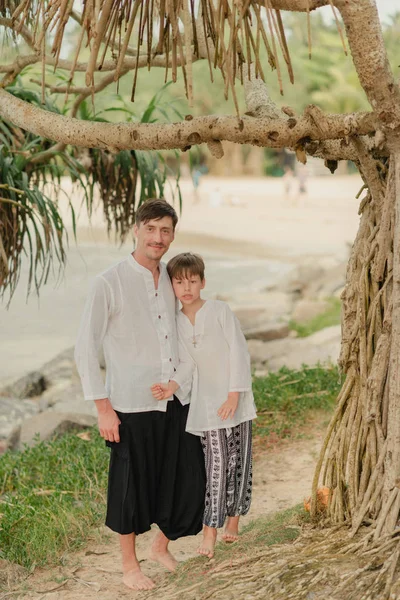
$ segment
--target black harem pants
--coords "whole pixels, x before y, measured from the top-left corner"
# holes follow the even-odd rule
[[[114,531],[123,534],[135,533],[137,535],[148,531],[154,522],[169,540],[175,540],[184,536],[197,534],[202,528],[206,479],[204,461],[200,438],[185,431],[187,417],[189,406],[183,406],[175,396],[173,401],[169,401],[166,412],[154,411],[138,413],[117,413],[120,420],[120,442],[105,442],[111,449],[109,472],[106,525]]]

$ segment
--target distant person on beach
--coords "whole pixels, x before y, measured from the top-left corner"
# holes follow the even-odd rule
[[[285,166],[284,170],[284,174],[282,177],[284,188],[284,194],[286,199],[289,199],[293,184],[295,180],[293,171],[291,167],[287,166]]]
[[[238,320],[226,303],[218,300],[205,300],[201,298],[201,291],[205,286],[204,263],[200,255],[185,253],[172,257],[167,266],[175,294],[182,305],[177,317],[178,337],[196,364],[186,431],[200,437],[204,453],[207,481],[204,518],[203,540],[198,550],[200,554],[213,558],[218,528],[226,525],[222,538],[227,542],[237,541],[240,515],[246,515],[250,508],[252,491],[252,421],[256,416],[253,394],[249,355],[246,342]],[[161,401],[172,394],[176,385],[155,384],[152,388],[154,397]]]
[[[109,471],[106,525],[119,534],[124,584],[133,590],[148,590],[154,588],[154,582],[142,572],[136,554],[136,536],[150,530],[152,523],[157,524],[159,528],[152,545],[150,556],[172,572],[178,563],[168,550],[169,541],[201,532],[204,507],[205,481],[204,462],[200,438],[185,432],[194,365],[189,353],[179,352],[176,325],[175,296],[165,264],[160,262],[173,240],[178,217],[173,207],[163,199],[146,200],[137,211],[135,224],[136,248],[132,254],[96,277],[85,306],[75,351],[75,357],[83,388],[85,400],[96,402],[100,434],[111,448]],[[170,391],[161,403],[154,398],[150,387],[156,379],[169,386]],[[106,366],[106,380],[104,384],[98,357],[103,347]]]
[[[307,183],[308,175],[306,166],[300,163],[298,166],[296,174],[297,184],[297,191],[295,199],[297,202],[301,196],[307,196]]]

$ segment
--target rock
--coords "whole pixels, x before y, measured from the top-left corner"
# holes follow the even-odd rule
[[[331,343],[341,339],[341,325],[333,325],[325,328],[316,332],[308,337],[302,339],[308,340],[309,343],[314,345],[321,346],[327,343]]]
[[[1,395],[20,399],[29,398],[40,395],[47,388],[47,382],[43,373],[38,371],[33,371],[2,390]]]
[[[264,341],[269,341],[284,338],[288,336],[290,332],[288,325],[281,323],[268,323],[263,327],[257,327],[244,331],[246,339],[256,339]]]
[[[69,379],[67,380],[62,380],[51,386],[44,392],[40,398],[39,403],[42,412],[58,404],[58,403],[67,402],[73,396],[79,391],[80,398],[82,395],[80,382],[74,383]],[[79,385],[78,389],[75,388]]]
[[[294,369],[300,369],[303,363],[312,366],[318,363],[324,364],[335,363],[339,357],[341,342],[341,325],[326,328],[306,338],[287,338],[280,340],[276,340],[269,342],[263,342],[259,340],[249,340],[248,345],[251,359],[256,368],[267,368],[272,371],[278,370],[283,366]]]
[[[21,400],[17,398],[4,397],[0,396],[0,439],[8,439],[15,427],[22,423],[26,419],[39,412],[39,408],[36,402],[29,400]]]
[[[63,414],[72,412],[76,414],[92,416],[97,418],[97,410],[94,401],[84,401],[82,397],[82,393],[80,391],[80,398],[75,400],[71,399],[67,401],[57,403],[50,411]]]
[[[324,267],[318,264],[312,263],[314,264],[302,264],[292,271],[276,285],[273,289],[293,295],[302,295],[305,289],[312,283],[319,279],[324,275],[325,271]]]
[[[259,368],[254,371],[254,376],[257,377],[267,377],[269,373],[268,369],[263,369]]]
[[[76,372],[74,357],[74,348],[72,347],[59,354],[49,362],[45,363],[41,369],[47,380],[53,384],[57,383],[62,380],[69,380],[73,377],[75,370]]]
[[[20,438],[19,443],[19,448],[21,448],[26,444],[30,446],[34,445],[34,437],[38,434],[41,441],[50,439],[55,435],[60,435],[65,433],[74,428],[83,429],[93,426],[97,423],[96,417],[92,416],[73,413],[68,413],[62,414],[51,411],[47,411],[42,413],[38,414],[22,423]]]
[[[323,313],[328,309],[330,305],[327,301],[321,300],[301,299],[296,305],[291,315],[291,319],[299,323],[305,323],[311,320],[317,316]]]
[[[275,331],[283,327],[282,322],[288,320],[293,305],[293,301],[287,294],[280,292],[270,292],[272,293],[245,294],[237,295],[230,305],[240,322],[243,331],[245,335],[250,332],[253,334],[259,331],[271,331],[271,334],[266,333],[263,339],[273,339],[285,335],[283,331]]]
[[[12,450],[14,450],[18,447],[20,438],[21,430],[21,425],[16,425],[13,429],[7,439],[8,448]]]
[[[306,295],[310,297],[314,297],[320,299],[324,299],[338,294],[343,288],[345,284],[347,262],[343,262],[327,270],[322,277],[318,278],[307,286]]]

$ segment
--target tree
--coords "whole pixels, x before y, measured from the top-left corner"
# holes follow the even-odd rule
[[[312,514],[317,516],[317,488],[322,482],[331,489],[325,524],[336,524],[341,535],[350,527],[355,539],[342,540],[347,557],[362,556],[368,547],[372,557],[382,557],[380,564],[368,562],[362,570],[367,578],[364,587],[347,589],[347,598],[386,598],[396,587],[395,577],[400,551],[397,535],[400,510],[400,268],[400,91],[390,68],[375,0],[200,0],[170,0],[84,1],[82,14],[77,14],[72,1],[64,0],[8,2],[3,0],[0,24],[22,37],[30,52],[0,67],[4,74],[0,96],[0,116],[16,128],[55,142],[45,149],[47,160],[66,147],[98,148],[109,152],[174,149],[184,151],[196,144],[206,144],[215,158],[222,157],[224,140],[273,148],[292,148],[300,161],[305,162],[307,154],[322,157],[333,173],[339,160],[350,159],[357,164],[364,182],[360,207],[361,222],[348,265],[346,286],[343,295],[343,337],[340,361],[344,382],[314,475]],[[265,82],[266,66],[260,61],[262,43],[270,64],[281,80],[283,63],[293,80],[292,65],[280,11],[309,12],[329,3],[341,16],[354,65],[371,111],[329,114],[310,104],[299,116],[289,107],[279,108],[270,98]],[[220,70],[223,76],[226,94],[231,93],[238,115],[191,117],[172,123],[110,123],[77,119],[81,102],[131,71],[135,97],[138,68],[163,67],[174,82],[181,68],[189,101],[193,98],[193,62],[203,59]],[[26,65],[40,63],[69,72],[65,85],[52,86],[51,91],[76,96],[67,116],[41,107],[5,90]],[[319,582],[327,580],[320,558],[333,556],[337,539],[331,529],[315,550],[316,577]],[[60,57],[65,28],[73,19],[79,30],[79,44],[70,61]],[[305,560],[298,570],[298,581],[307,580],[311,560]],[[237,95],[243,81],[246,114],[239,114]],[[43,52],[45,35],[52,30],[52,55]],[[74,74],[85,73],[85,85],[74,86]],[[354,584],[354,572],[343,575],[343,585]],[[14,213],[20,210],[17,197],[13,205]],[[342,585],[330,597],[338,597]],[[95,76],[100,70],[102,74],[97,82]],[[43,74],[43,91],[47,85]],[[276,572],[269,581],[276,581]]]

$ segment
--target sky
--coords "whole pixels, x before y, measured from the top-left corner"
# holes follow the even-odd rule
[[[400,12],[400,0],[376,0],[381,21],[384,22],[386,21],[388,17],[396,12]],[[330,20],[332,17],[332,8],[328,6],[318,9],[318,11],[322,11],[326,18]]]

